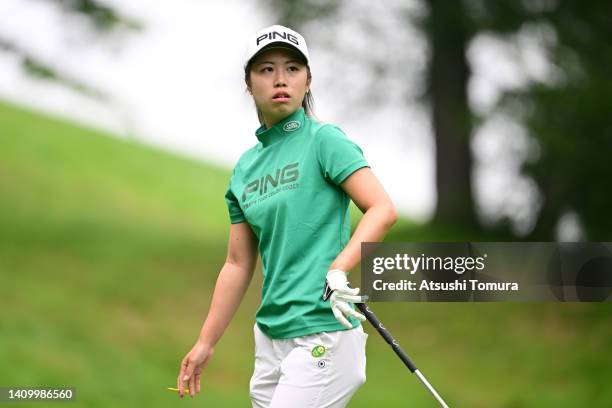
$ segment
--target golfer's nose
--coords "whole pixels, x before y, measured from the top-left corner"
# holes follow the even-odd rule
[[[275,73],[275,81],[274,83],[275,87],[284,86],[286,85],[286,73],[282,70],[277,70]]]

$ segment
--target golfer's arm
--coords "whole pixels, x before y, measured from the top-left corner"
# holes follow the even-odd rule
[[[340,269],[348,272],[360,262],[361,254],[361,242],[380,242],[397,219],[395,207],[390,198],[378,180],[369,168],[365,167],[354,172],[340,185],[364,214],[347,245],[336,258],[329,269]]]
[[[257,260],[257,240],[248,224],[248,223],[231,224],[227,258],[218,276],[209,311],[200,333],[199,341],[210,346],[214,347],[231,321],[251,281]]]

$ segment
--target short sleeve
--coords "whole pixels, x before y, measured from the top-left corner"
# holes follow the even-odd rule
[[[370,167],[368,163],[365,159],[361,148],[347,137],[341,129],[336,126],[327,124],[323,126],[317,133],[317,155],[324,177],[338,186],[350,175],[357,170],[364,167]]]
[[[232,182],[236,171],[234,168],[225,196],[225,198],[228,209],[231,224],[234,224],[246,221],[244,214],[240,206],[237,198],[232,190]]]

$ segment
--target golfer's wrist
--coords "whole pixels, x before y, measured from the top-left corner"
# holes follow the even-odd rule
[[[329,269],[326,276],[327,283],[332,290],[334,290],[345,287],[348,283],[347,272],[340,269]]]
[[[347,260],[343,258],[345,257],[340,256],[332,262],[328,269],[331,270],[337,269],[342,270],[348,273],[349,270],[352,269],[350,265],[346,262]]]
[[[209,349],[213,349],[215,345],[216,342],[214,342],[210,339],[200,336],[202,337],[198,338],[197,343],[198,344],[204,347]]]
[[[221,336],[219,335],[209,328],[203,327],[197,340],[198,345],[199,344],[213,349]]]

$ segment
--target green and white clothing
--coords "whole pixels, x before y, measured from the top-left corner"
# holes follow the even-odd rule
[[[255,365],[253,374],[249,384],[249,393],[253,408],[344,408],[358,389],[366,380],[366,345],[368,336],[361,326],[352,329],[318,333],[289,339],[271,339],[260,331],[256,323],[254,327],[255,349]]]
[[[267,130],[263,125],[255,133],[259,142],[242,155],[235,167],[225,196],[231,223],[248,222],[259,241],[259,250],[263,265],[262,301],[256,315],[257,325],[265,335],[273,339],[287,339],[322,332],[345,330],[332,314],[329,303],[321,300],[326,273],[333,261],[350,239],[349,198],[339,185],[350,175],[358,169],[369,166],[360,148],[354,143],[336,126],[315,121],[305,115],[301,108]],[[354,328],[360,324],[358,320],[350,318]]]

